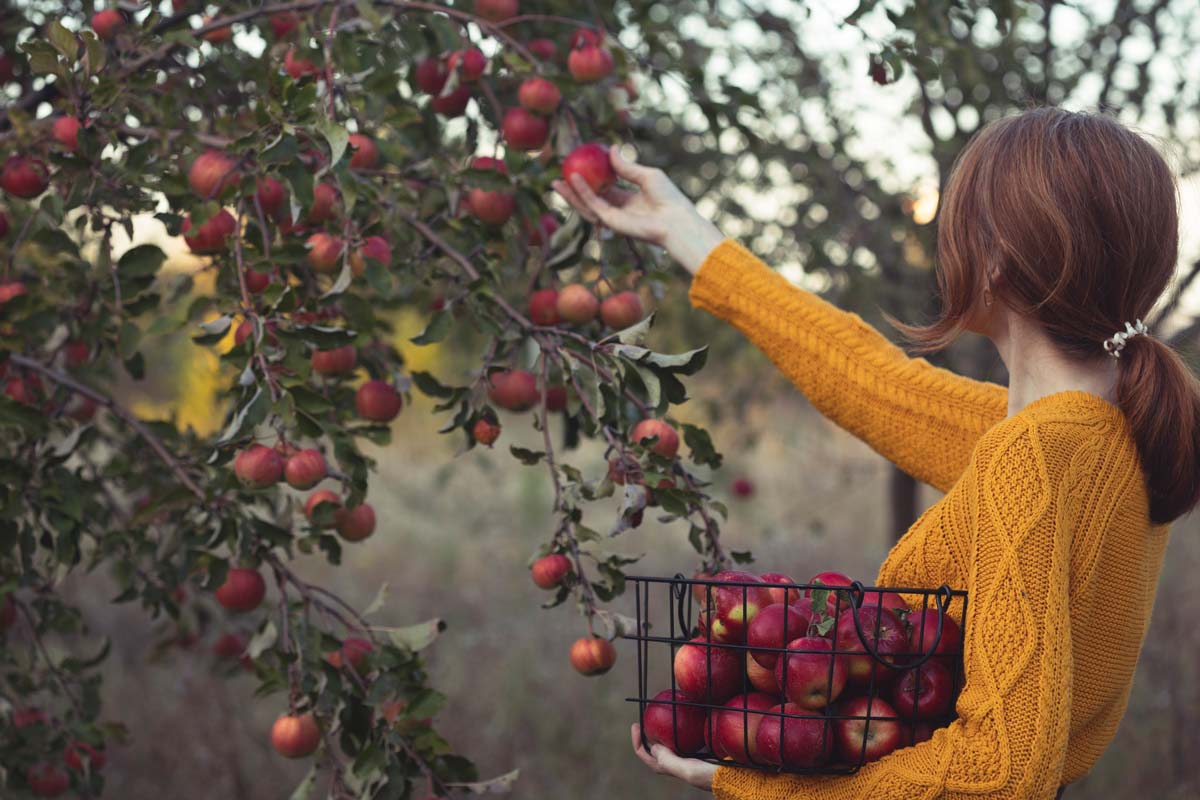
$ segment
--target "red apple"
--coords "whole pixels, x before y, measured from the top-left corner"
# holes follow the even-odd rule
[[[711,626],[713,638],[719,641],[741,644],[745,641],[748,626],[762,609],[771,604],[769,592],[758,577],[750,573],[738,571],[725,571],[716,575],[713,580],[717,582],[712,588],[713,617]],[[724,585],[731,582],[761,585]]]
[[[285,199],[285,194],[283,184],[270,176],[256,180],[256,198],[264,214],[273,214],[281,207]]]
[[[74,740],[68,744],[64,752],[64,762],[70,770],[81,773],[85,772],[85,763],[88,771],[94,773],[102,769],[106,763],[106,751],[102,748],[97,748],[88,743],[81,740]]]
[[[93,14],[91,21],[91,27],[99,39],[106,41],[111,41],[125,25],[125,19],[118,9],[106,9]]]
[[[271,742],[276,751],[285,757],[293,759],[306,757],[316,750],[321,740],[321,732],[315,719],[311,713],[295,714],[278,717],[271,730]]]
[[[518,101],[523,108],[534,113],[544,115],[552,115],[560,105],[562,97],[559,89],[554,83],[544,78],[534,77],[524,81],[518,89]]]
[[[807,584],[834,587],[838,587],[829,592],[826,603],[826,614],[833,617],[851,606],[849,589],[852,579],[841,573],[828,571],[819,573],[808,580]],[[812,589],[804,589],[804,598],[811,598]]]
[[[501,22],[519,14],[519,5],[518,0],[475,0],[474,6],[476,15],[491,22]]]
[[[402,397],[390,383],[382,380],[370,380],[360,386],[356,395],[355,403],[359,416],[367,420],[378,422],[391,422],[399,413],[402,407]]]
[[[721,646],[715,642],[709,642],[703,637],[696,637],[678,649],[674,656],[673,667],[676,685],[688,697],[700,702],[720,704],[742,689],[743,666],[740,652]]]
[[[217,198],[238,182],[237,162],[225,153],[215,149],[209,149],[200,155],[191,165],[188,175],[189,185],[194,194],[203,199]]]
[[[602,80],[613,72],[615,65],[613,57],[610,51],[603,47],[592,45],[585,45],[571,51],[568,57],[568,71],[575,80],[582,83],[590,83]]]
[[[318,526],[317,519],[318,507],[325,505],[333,505],[334,511],[331,520],[319,527],[333,527],[336,523],[337,517],[342,505],[340,497],[333,490],[323,489],[315,492],[307,498],[304,508],[304,514],[311,525]]]
[[[499,437],[501,432],[501,427],[498,422],[484,418],[479,418],[474,424],[472,428],[472,437],[479,444],[491,447]]]
[[[642,722],[646,737],[649,742],[662,744],[675,753],[681,755],[695,754],[705,747],[706,735],[706,711],[702,708],[682,704],[688,702],[684,693],[667,689],[660,692],[647,704],[643,713]]]
[[[596,194],[602,194],[616,182],[617,176],[611,164],[608,147],[597,143],[586,143],[575,148],[562,162],[562,174],[564,181],[570,182],[570,176],[579,174]]]
[[[359,505],[335,512],[335,526],[338,533],[343,539],[352,542],[362,541],[372,535],[376,526],[376,516],[372,506],[366,503],[362,503]]]
[[[319,450],[310,448],[296,452],[288,457],[285,465],[284,474],[287,484],[296,489],[305,490],[314,486],[327,476],[327,465],[323,455]]]
[[[499,407],[511,411],[527,411],[540,401],[536,377],[526,370],[504,370],[492,373],[488,377],[488,397],[490,402]]]
[[[446,117],[456,117],[464,114],[472,96],[471,87],[461,85],[447,94],[435,97],[430,104],[431,108],[437,113]]]
[[[294,12],[277,12],[269,15],[268,20],[269,24],[276,39],[281,39],[285,37],[299,26],[300,19],[298,14]]]
[[[553,235],[559,227],[559,220],[553,213],[547,212],[541,215],[536,224],[530,224],[526,220],[526,231],[528,242],[531,246],[545,247],[549,244]]]
[[[552,412],[556,412],[565,410],[567,406],[567,391],[565,386],[550,386],[545,389],[545,402],[546,410]]]
[[[0,283],[0,306],[18,297],[26,295],[28,292],[23,282],[19,281]]]
[[[891,611],[874,607],[864,607],[858,610],[858,619],[866,641],[876,653],[886,660],[894,661],[896,655],[905,652],[908,644],[907,632],[902,621]],[[838,650],[862,654],[844,656],[849,670],[849,678],[852,682],[865,683],[870,681],[873,674],[876,681],[890,679],[890,668],[877,664],[857,632],[854,621],[854,608],[848,608],[842,612],[837,621],[836,641]]]
[[[245,273],[244,278],[248,292],[252,294],[258,294],[265,290],[272,282],[272,275],[268,272],[262,272],[252,269],[248,269]]]
[[[60,796],[70,788],[70,779],[67,773],[51,763],[39,763],[29,769],[25,776],[30,790],[35,796],[51,798]]]
[[[244,653],[246,649],[247,643],[244,637],[236,633],[224,633],[214,642],[212,650],[215,656],[220,659],[227,659],[240,658]]]
[[[828,639],[817,636],[805,636],[790,641],[787,646],[788,651],[775,667],[775,676],[790,702],[807,709],[821,709],[836,701],[844,689],[848,678],[847,662],[843,657],[831,655],[834,648]]]
[[[349,135],[349,148],[352,154],[350,162],[351,169],[358,170],[367,170],[374,169],[379,163],[379,152],[378,147],[372,138],[360,133]]]
[[[365,239],[362,245],[351,254],[350,261],[353,274],[357,276],[364,275],[366,268],[366,260],[370,259],[379,262],[385,266],[390,266],[392,261],[392,249],[387,240],[381,236],[370,236]]]
[[[565,286],[558,294],[556,307],[559,317],[568,322],[576,324],[585,324],[591,322],[595,318],[600,306],[599,300],[585,285],[575,283]]]
[[[235,458],[234,467],[235,474],[243,484],[249,488],[264,488],[278,482],[284,473],[284,462],[278,451],[260,444],[254,444],[240,452]]]
[[[326,660],[334,667],[339,669],[348,664],[355,672],[362,674],[369,654],[374,651],[374,646],[369,640],[353,637],[344,640],[340,649],[327,655]]]
[[[903,672],[893,688],[892,696],[893,704],[900,715],[906,719],[916,716],[925,719],[940,717],[949,711],[953,698],[954,680],[948,667],[939,661],[931,660],[917,667]]]
[[[226,42],[231,40],[233,35],[232,24],[228,24],[214,28],[202,34],[202,38],[206,41],[215,44]],[[215,15],[207,15],[202,18],[202,26],[206,27],[219,17]]]
[[[0,594],[0,627],[0,631],[6,630],[12,626],[16,620],[17,611],[16,606],[8,594]]]
[[[450,54],[447,59],[447,71],[452,72],[459,70],[459,78],[462,83],[468,83],[476,81],[482,76],[487,66],[487,59],[479,49],[475,48],[457,51]]]
[[[545,144],[549,135],[549,124],[543,117],[537,116],[524,108],[516,107],[508,110],[504,116],[501,127],[501,132],[503,140],[507,145],[516,149],[532,151],[541,149]]]
[[[531,321],[538,325],[550,326],[558,324],[560,320],[556,306],[559,292],[551,287],[533,292],[530,297],[529,306],[529,316]]]
[[[910,612],[908,605],[900,594],[890,591],[879,591],[865,590],[862,602],[862,607],[872,607],[881,606],[896,613],[902,618]]]
[[[562,554],[552,554],[537,559],[531,567],[531,576],[534,583],[541,589],[548,590],[557,588],[562,582],[566,575],[571,574],[572,568],[570,559]]]
[[[55,119],[52,126],[52,134],[54,139],[68,151],[74,153],[78,151],[78,134],[83,125],[77,117],[71,116],[62,116]]]
[[[334,376],[347,374],[353,371],[356,365],[357,355],[356,349],[352,344],[330,350],[317,350],[312,353],[311,360],[313,371],[321,375]]]
[[[746,658],[746,671],[750,684],[758,691],[767,693],[777,697],[782,696],[782,690],[775,676],[775,669],[763,667],[747,651]]]
[[[37,708],[28,707],[14,709],[11,719],[11,723],[14,729],[22,729],[28,727],[39,725],[48,725],[50,721],[49,717],[41,710]]]
[[[228,239],[236,233],[238,225],[237,221],[229,211],[222,209],[218,213],[207,220],[195,230],[194,234],[188,235],[192,228],[192,221],[190,217],[184,220],[181,231],[185,241],[193,253],[200,255],[221,253],[226,251],[228,247]]]
[[[13,155],[7,159],[0,174],[0,187],[9,194],[19,198],[30,199],[38,196],[44,192],[49,183],[49,175],[46,165],[40,160],[19,155]]]
[[[538,59],[545,61],[555,61],[558,56],[558,48],[554,41],[544,38],[539,38],[530,41],[525,45],[527,50]]]
[[[764,607],[754,617],[747,630],[747,645],[756,648],[776,648],[779,652],[792,641],[805,637],[812,622],[810,614],[802,612],[799,608],[781,603],[773,603]],[[751,651],[752,657],[763,667],[774,668],[781,653],[773,650],[756,650]]]
[[[226,609],[236,612],[249,612],[258,607],[265,596],[266,585],[262,576],[257,570],[248,568],[232,568],[228,570],[225,582],[215,592],[216,599]]]
[[[901,721],[900,747],[910,747],[931,739],[936,727],[928,721],[920,720],[913,723],[907,719]]]
[[[607,327],[618,330],[630,327],[643,319],[645,315],[642,303],[638,294],[633,291],[623,291],[606,298],[600,306],[600,315],[602,320]]]
[[[752,692],[733,697],[724,704],[724,708],[711,711],[711,749],[717,758],[730,758],[737,762],[746,763],[759,760],[757,733],[760,725],[767,718],[760,713],[776,705],[776,700],[768,694]]]
[[[941,659],[953,664],[953,657],[962,656],[962,639],[961,630],[955,620],[947,614],[940,615],[935,607],[912,612],[907,619],[910,630],[908,649],[911,658],[916,659],[931,651]],[[942,615],[942,627],[939,639],[938,635],[938,617]],[[948,657],[943,659],[939,656]]]
[[[811,714],[810,710],[792,703],[772,706],[757,728],[757,757],[768,763],[794,769],[816,767],[826,763],[832,756],[834,740],[834,726],[826,716]],[[803,717],[781,716],[770,716],[770,714],[799,714]]]
[[[612,667],[616,660],[616,650],[608,639],[592,636],[577,639],[571,646],[569,656],[570,663],[575,670],[586,676],[605,674]]]
[[[320,78],[322,69],[312,60],[297,55],[294,45],[286,51],[283,63],[285,72],[294,80],[298,81],[305,77]]]
[[[338,191],[333,185],[326,183],[321,183],[314,186],[313,191],[313,203],[306,216],[307,222],[318,223],[331,219],[334,215],[334,207],[338,198]]]
[[[588,27],[578,27],[572,34],[569,40],[569,48],[574,49],[586,46],[599,46],[604,40],[604,34],[602,31]]]
[[[312,235],[307,239],[306,246],[308,251],[307,258],[308,263],[315,272],[326,274],[338,271],[344,248],[342,239],[324,232],[319,232]]]
[[[63,347],[63,351],[67,367],[76,368],[86,365],[90,358],[90,349],[88,343],[81,339],[71,339],[66,342]]]
[[[755,492],[755,488],[753,483],[749,478],[741,477],[733,481],[731,487],[734,497],[741,499],[747,499],[753,496]]]
[[[779,573],[764,573],[759,576],[766,583],[780,585],[780,588],[769,588],[773,603],[783,603],[794,604],[800,600],[801,592],[800,588],[786,587],[784,585],[796,583],[793,579],[786,575]],[[806,613],[810,611],[810,607],[803,608]]]
[[[646,440],[656,436],[657,440],[651,445],[645,445],[653,452],[664,458],[671,459],[676,456],[679,446],[679,437],[675,429],[663,420],[655,419],[643,419],[635,425],[629,437],[632,443],[644,444]]]
[[[494,226],[501,226],[510,219],[515,210],[516,204],[515,196],[511,193],[498,190],[488,190],[480,188],[473,188],[468,191],[465,200],[465,206],[474,216],[484,223]]]
[[[414,71],[414,81],[418,89],[424,93],[436,96],[440,94],[448,79],[448,74],[443,59],[432,57],[427,57],[418,63]]]
[[[875,761],[890,753],[899,746],[901,739],[901,724],[894,709],[882,699],[876,698],[858,697],[841,704],[837,715],[853,718],[836,720],[835,726],[838,749],[843,758],[853,764]]]

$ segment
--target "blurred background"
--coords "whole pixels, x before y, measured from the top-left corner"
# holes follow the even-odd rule
[[[932,259],[938,196],[958,151],[980,125],[1037,102],[1109,111],[1157,139],[1180,174],[1185,225],[1179,279],[1150,323],[1195,363],[1198,303],[1192,282],[1200,271],[1196,166],[1200,161],[1200,10],[1194,0],[829,2],[690,0],[639,2],[614,2],[603,14],[626,21],[620,40],[641,71],[630,127],[643,161],[666,167],[703,209],[792,279],[881,326],[880,308],[912,321],[934,312]],[[694,791],[648,773],[631,755],[628,731],[636,688],[632,648],[623,646],[612,674],[587,680],[570,671],[565,652],[583,625],[569,608],[541,611],[545,596],[530,583],[525,560],[551,532],[551,488],[543,469],[518,467],[505,451],[456,454],[461,442],[438,436],[430,405],[419,397],[396,421],[393,445],[374,453],[380,466],[369,496],[380,517],[376,535],[348,551],[341,569],[302,559],[300,569],[363,608],[387,585],[392,591],[371,622],[388,627],[441,617],[449,628],[428,654],[434,685],[451,695],[438,727],[489,776],[519,767],[518,798],[685,797]],[[687,307],[683,277],[660,288],[653,347],[661,351],[712,344],[709,367],[688,383],[693,396],[680,418],[709,425],[727,463],[713,478],[715,494],[730,500],[726,546],[755,552],[757,571],[783,571],[800,580],[830,568],[869,580],[895,538],[936,497],[821,418],[737,334]],[[104,575],[74,577],[69,587],[95,632],[115,640],[106,678],[106,713],[129,724],[131,742],[108,755],[111,797],[285,798],[307,767],[271,756],[266,736],[277,706],[254,702],[250,677],[217,680],[211,638],[183,643],[133,608],[112,606]],[[1070,799],[1156,797],[1172,800],[1200,795],[1194,756],[1200,749],[1199,595],[1187,588],[1200,566],[1198,524],[1189,518],[1175,525],[1158,600],[1127,717],[1109,752],[1087,779],[1067,792]],[[214,354],[181,337],[148,354],[148,380],[120,391],[135,411],[208,432],[220,426],[223,410],[213,402],[220,369]],[[609,543],[614,550],[647,556],[632,572],[667,576],[696,566],[683,528],[661,526],[648,516],[645,525]],[[396,338],[414,370],[427,370],[450,382],[461,380],[479,355],[462,339],[420,349],[407,342],[424,324],[414,313],[396,318]],[[976,377],[1005,380],[994,353],[977,341],[965,341],[936,361]],[[904,65],[871,57],[899,25],[912,33],[912,58]],[[546,8],[582,19],[598,13],[591,2],[546,2]],[[535,443],[535,432],[506,419],[505,444]],[[604,460],[586,447],[571,462],[599,475]],[[740,476],[753,482],[754,496],[734,501],[729,485]],[[177,245],[158,241],[176,254],[173,269],[197,270]],[[134,243],[162,237],[159,225],[135,228]],[[1123,588],[1113,585],[1110,614],[1123,614]],[[239,42],[252,51],[262,43],[239,31]],[[614,606],[631,614],[629,597]]]

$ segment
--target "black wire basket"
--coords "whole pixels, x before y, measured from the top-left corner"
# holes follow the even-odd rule
[[[801,584],[774,575],[769,583],[749,573],[735,572],[708,578],[630,576],[635,598],[636,632],[623,637],[636,642],[638,683],[637,702],[643,747],[659,742],[680,755],[719,764],[801,774],[848,774],[896,749],[923,741],[953,720],[955,701],[962,684],[962,638],[967,609],[967,593],[944,586],[934,589],[864,586],[861,582]],[[668,656],[662,690],[652,695],[651,676],[660,674]]]

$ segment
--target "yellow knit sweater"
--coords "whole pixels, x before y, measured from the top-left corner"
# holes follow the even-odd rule
[[[956,707],[958,719],[927,742],[897,751],[849,776],[791,776],[720,767],[713,782],[716,797],[737,799],[922,800],[941,798],[1050,799],[1061,786],[1086,774],[1110,742],[1123,714],[1149,618],[1167,539],[1166,526],[1152,526],[1135,444],[1119,409],[1095,395],[1073,390],[1042,397],[1008,418],[1006,388],[971,380],[910,357],[859,318],[795,287],[729,239],[712,251],[691,285],[691,302],[733,324],[762,349],[822,413],[905,471],[947,493],[920,518],[890,552],[877,577],[878,585],[949,586],[970,592],[964,644],[965,683]]]

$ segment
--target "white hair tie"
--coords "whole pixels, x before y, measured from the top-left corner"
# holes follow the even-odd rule
[[[1139,318],[1135,324],[1125,322],[1125,330],[1118,332],[1103,342],[1104,349],[1111,357],[1118,358],[1128,340],[1138,335],[1149,336],[1149,330]]]

